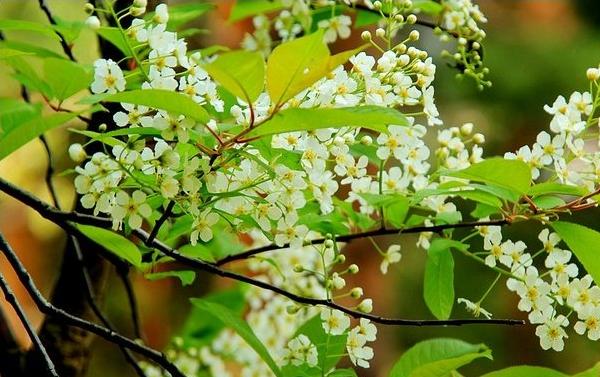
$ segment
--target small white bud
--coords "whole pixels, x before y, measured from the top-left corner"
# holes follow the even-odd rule
[[[460,129],[462,135],[469,135],[472,133],[474,125],[472,124],[474,123],[466,123],[462,125]]]
[[[84,10],[87,14],[91,14],[93,13],[95,9],[94,5],[90,3],[86,3],[84,6]]]
[[[373,141],[372,137],[368,135],[364,135],[360,140],[361,144],[366,145],[366,146],[371,145]]]
[[[145,7],[135,7],[135,6],[130,8],[130,14],[135,17],[137,17],[142,15],[145,13],[146,9]]]
[[[458,39],[458,43],[463,46],[467,44],[467,39],[463,37],[461,37]]]
[[[359,267],[355,264],[353,264],[348,267],[348,272],[352,274],[355,274],[359,272]]]
[[[590,68],[586,71],[586,75],[589,81],[595,81],[599,79],[600,77],[600,69],[596,68]]]
[[[373,7],[377,10],[379,10],[382,8],[382,4],[381,1],[378,0],[373,3]]]
[[[410,14],[406,19],[408,24],[415,24],[417,20],[417,16],[413,14]]]
[[[82,145],[78,143],[76,143],[69,146],[68,152],[71,159],[76,162],[79,163],[83,161],[87,158],[87,155]]]
[[[105,132],[107,130],[107,126],[104,122],[103,124],[99,125],[98,130],[101,132]]]
[[[363,289],[359,287],[356,287],[351,290],[350,294],[352,298],[357,299],[361,297],[362,297],[363,293]]]
[[[340,254],[336,257],[335,262],[341,264],[345,263],[346,259],[345,255],[341,254]]]
[[[100,28],[101,24],[99,18],[96,16],[90,16],[86,19],[85,24],[89,29],[96,30]]]
[[[333,248],[334,244],[333,240],[329,239],[328,239],[324,242],[324,246],[327,248]]]
[[[484,135],[480,133],[477,133],[473,135],[473,142],[477,144],[483,144],[485,141],[485,137]]]
[[[405,20],[403,15],[402,14],[398,14],[394,17],[397,22],[403,23]]]
[[[299,273],[303,272],[304,270],[303,266],[299,264],[295,264],[297,265],[294,265],[293,270],[294,272]]]
[[[481,46],[480,43],[476,42],[473,42],[472,44],[472,48],[475,50],[479,50]]]
[[[332,283],[333,287],[337,290],[339,290],[345,287],[346,283],[346,281],[336,273],[334,273],[332,277]]]
[[[367,41],[368,41],[372,40],[372,36],[370,32],[368,31],[363,31],[361,34],[361,36],[362,40]]]
[[[134,0],[133,2],[133,6],[138,7],[145,8],[147,5],[147,0]]]
[[[360,305],[356,308],[360,311],[364,313],[369,313],[373,311],[372,299],[365,299],[359,304]]]
[[[377,28],[375,32],[376,36],[380,38],[384,38],[386,34],[386,31],[382,28]]]
[[[420,35],[419,31],[415,30],[412,30],[409,34],[409,39],[412,41],[417,41],[419,39]]]

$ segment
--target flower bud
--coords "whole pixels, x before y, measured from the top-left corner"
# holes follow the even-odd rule
[[[133,6],[143,8],[147,7],[147,0],[134,0],[133,2]]]
[[[359,287],[354,287],[350,292],[351,297],[355,299],[362,297],[363,293],[363,289]]]
[[[360,305],[356,308],[360,311],[364,313],[368,313],[372,312],[373,308],[372,303],[372,299],[365,299],[359,304]]]
[[[409,34],[409,40],[413,41],[417,41],[419,39],[420,35],[419,31],[415,30],[412,30]]]
[[[413,14],[410,14],[406,19],[408,24],[415,24],[417,20],[417,16]]]
[[[98,130],[101,132],[105,132],[107,129],[107,125],[105,123],[101,123],[103,124],[99,125]]]
[[[368,31],[363,31],[361,34],[361,39],[365,41],[370,41],[372,40],[372,36],[370,32]]]
[[[86,3],[84,6],[84,10],[87,14],[91,14],[93,13],[95,9],[94,5],[90,3]]]
[[[353,264],[348,267],[348,272],[352,274],[355,274],[359,272],[359,267],[355,264]]]
[[[331,280],[332,280],[332,284],[335,289],[338,290],[339,290],[345,287],[346,283],[346,281],[336,273],[334,273]]]
[[[96,16],[90,16],[86,19],[85,24],[89,29],[96,30],[100,28],[101,24],[99,18]]]
[[[87,155],[84,149],[81,144],[77,143],[70,145],[68,152],[71,159],[76,162],[79,163],[83,161],[87,158]]]
[[[460,127],[460,131],[462,135],[469,135],[472,133],[474,125],[472,124],[474,123],[465,123]]]
[[[380,38],[384,38],[386,34],[386,33],[385,29],[381,28],[377,28],[375,32],[376,36]]]
[[[382,4],[381,1],[378,0],[373,3],[373,5],[374,9],[379,10],[382,8]]]
[[[372,137],[368,136],[369,135],[364,135],[360,140],[361,144],[366,145],[366,146],[371,145],[373,141]]]
[[[340,254],[336,257],[335,262],[336,263],[337,263],[341,264],[345,262],[346,260],[346,259],[345,255],[341,254]]]
[[[334,244],[333,240],[329,239],[328,239],[324,242],[324,246],[327,248],[333,248],[334,246]]]
[[[586,71],[586,75],[589,81],[595,81],[599,79],[600,77],[600,69],[596,68],[590,68]]]
[[[397,22],[403,23],[405,20],[403,15],[402,14],[398,14],[394,17]]]
[[[477,144],[483,144],[485,141],[485,137],[484,135],[480,133],[477,133],[473,135],[473,142]]]
[[[467,43],[467,39],[463,37],[459,37],[461,38],[458,38],[458,44],[463,45],[461,46],[465,46]]]
[[[481,46],[480,43],[476,42],[473,42],[472,45],[472,49],[475,50],[479,50]]]
[[[135,17],[140,16],[144,14],[146,10],[146,8],[142,7],[131,7],[130,10],[130,14]]]
[[[293,270],[294,272],[299,273],[303,272],[304,270],[303,266],[299,264],[295,264],[297,265],[294,265]]]

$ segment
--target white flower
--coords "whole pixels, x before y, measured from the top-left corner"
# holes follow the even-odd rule
[[[145,106],[141,105],[137,106],[132,104],[126,103],[121,103],[121,105],[127,112],[127,113],[120,111],[116,112],[113,116],[113,119],[118,127],[124,127],[128,125],[135,127],[141,125],[145,126],[149,126],[151,122],[151,118],[143,115],[149,112],[149,108]]]
[[[564,342],[563,338],[568,338],[568,337],[564,329],[569,323],[568,319],[563,315],[559,315],[555,318],[552,318],[536,328],[536,334],[540,339],[540,345],[545,350],[552,349],[556,351],[562,351],[564,348]]]
[[[132,193],[131,197],[124,191],[117,192],[115,199],[116,203],[111,213],[113,218],[113,228],[118,230],[123,219],[127,217],[128,219],[128,225],[133,229],[139,229],[142,224],[143,218],[148,218],[152,212],[151,208],[146,202],[146,194],[139,190],[137,190]]]
[[[475,303],[465,298],[457,298],[457,303],[461,303],[465,304],[467,311],[471,312],[476,317],[480,317],[478,316],[482,315],[488,319],[492,318],[492,314],[488,311],[484,309],[481,307],[479,302]]]
[[[506,246],[511,245],[508,243],[502,243],[502,236],[500,232],[497,232],[492,232],[484,238],[484,242],[483,246],[485,250],[489,251],[490,254],[485,258],[485,264],[490,267],[496,267],[496,261],[506,254]]]
[[[367,341],[375,341],[377,333],[377,327],[369,320],[364,318],[360,318],[359,325],[355,327],[352,331],[356,332],[360,335],[364,336]]]
[[[373,358],[374,354],[372,348],[365,345],[367,340],[365,336],[361,334],[355,329],[349,332],[346,343],[346,348],[348,352],[348,355],[353,364],[365,368],[369,368],[369,361]]]
[[[588,274],[582,278],[573,280],[570,285],[570,293],[567,299],[567,303],[573,307],[577,312],[584,310],[584,308],[600,301],[600,287],[596,286],[592,286],[593,282],[592,277]]]
[[[342,335],[350,325],[350,318],[342,312],[338,310],[330,309],[326,309],[322,311],[320,316],[322,321],[322,325],[326,333],[333,335]]]
[[[350,58],[350,61],[353,65],[354,69],[361,73],[364,77],[369,77],[373,74],[372,70],[375,64],[375,57],[370,56],[363,52],[362,52],[357,55]]]
[[[318,354],[317,349],[307,336],[302,333],[288,342],[287,346],[284,351],[283,360],[285,364],[301,365],[305,363],[312,367],[317,365],[318,359]]]
[[[600,306],[595,307],[589,306],[578,312],[578,317],[580,320],[575,324],[574,329],[578,334],[583,335],[587,330],[587,337],[591,340],[600,340]]]
[[[338,36],[342,39],[346,39],[350,36],[351,32],[350,25],[352,25],[352,21],[350,17],[346,15],[341,15],[328,19],[319,21],[318,26],[320,28],[325,29],[324,40],[327,43],[332,43],[336,41]]]
[[[211,240],[213,236],[212,226],[218,222],[219,218],[218,214],[214,213],[209,210],[205,210],[199,217],[195,219],[192,225],[193,230],[190,235],[190,244],[195,245],[197,241],[199,237],[203,242],[207,242]]]
[[[297,225],[297,214],[293,213],[279,219],[277,225],[276,234],[274,239],[277,246],[283,246],[287,243],[289,243],[291,248],[296,248],[301,247],[305,237],[308,232],[308,228],[304,225]]]
[[[510,240],[508,240],[503,244],[504,248],[503,247],[504,254],[499,258],[499,262],[510,268],[513,273],[520,275],[525,271],[525,268],[531,265],[533,261],[531,255],[524,252],[526,248],[526,244],[522,241],[517,241],[516,243]]]
[[[510,290],[515,292],[520,296],[520,300],[518,304],[518,309],[527,312],[531,312],[530,317],[530,321],[533,323],[537,322],[535,318],[539,318],[541,312],[548,309],[552,303],[552,299],[548,296],[551,290],[550,285],[540,278],[537,269],[532,266],[527,268],[523,281],[514,279],[507,279],[507,286]]]
[[[162,3],[158,5],[157,5],[155,9],[155,14],[153,18],[153,21],[160,24],[165,24],[168,22],[169,18],[168,9],[167,4]]]
[[[383,274],[387,274],[388,268],[390,264],[396,263],[400,261],[402,256],[400,253],[401,245],[390,245],[385,253],[384,252],[383,260],[380,265],[380,270]]]
[[[106,92],[110,93],[114,93],[125,90],[126,81],[124,79],[122,71],[116,63],[110,59],[107,60],[103,59],[99,59],[94,62],[94,80],[91,86],[92,93],[102,93]]]

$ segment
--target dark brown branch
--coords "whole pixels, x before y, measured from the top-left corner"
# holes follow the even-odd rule
[[[55,29],[55,34],[59,37],[61,46],[64,52],[71,61],[75,62],[76,60],[68,43],[66,39],[62,33]],[[39,6],[46,16],[48,20],[53,26],[57,26],[57,22],[47,4],[45,0],[38,0]]]
[[[45,363],[47,375],[55,377],[59,376],[55,369],[55,367],[46,350],[24,311],[1,272],[0,273],[0,288],[3,292],[6,301],[12,306],[24,327],[28,335],[32,342],[34,348],[38,354],[38,357]]]
[[[80,265],[88,303],[96,316],[107,329],[114,331],[114,327],[100,309],[96,301],[95,294],[93,290],[93,283],[88,270],[85,264],[85,261],[80,247],[79,242],[75,236],[70,235],[70,237],[76,256],[77,261]],[[123,346],[119,346],[126,360],[140,377],[146,377],[135,358],[129,350]]]
[[[380,236],[406,234],[426,232],[439,233],[446,229],[469,228],[473,228],[477,226],[501,226],[509,224],[509,219],[501,219],[484,221],[468,222],[453,224],[444,224],[432,226],[418,226],[401,229],[391,229],[385,228],[351,234],[336,236],[336,242],[349,242],[353,240],[364,238]],[[220,266],[238,260],[243,260],[258,254],[279,249],[287,248],[291,245],[287,243],[282,246],[271,244],[261,247],[253,249],[237,254],[225,257],[215,262],[215,265]],[[315,245],[324,243],[327,240],[324,238],[307,241],[307,245]]]
[[[157,235],[161,227],[167,219],[171,216],[172,212],[173,209],[176,203],[174,200],[170,200],[165,210],[161,216],[157,221],[155,225],[151,231],[149,237],[149,242],[153,241]]]
[[[47,167],[45,175],[45,179],[46,185],[50,193],[51,198],[53,203],[57,208],[61,208],[59,202],[58,196],[56,190],[52,181],[52,177],[54,173],[54,165],[52,157],[52,153],[46,137],[42,133],[39,138],[45,150],[47,157],[48,162],[47,163]]]
[[[394,318],[387,318],[371,314],[363,313],[340,305],[330,300],[311,298],[298,295],[276,286],[253,278],[223,269],[213,264],[183,255],[177,250],[156,239],[148,243],[149,235],[145,230],[138,229],[131,232],[134,235],[148,246],[161,252],[165,255],[193,269],[205,271],[218,276],[249,284],[284,296],[300,304],[325,306],[339,310],[355,318],[365,318],[377,323],[389,325],[414,326],[456,326],[472,324],[487,324],[520,325],[526,323],[522,320],[506,319],[463,319],[441,320],[414,320]],[[93,225],[101,227],[110,228],[112,224],[111,219],[70,212],[62,212],[54,208],[0,178],[0,190],[25,203],[47,219],[56,223],[72,232],[78,232],[71,222]],[[431,227],[423,227],[420,231],[431,231]],[[448,229],[453,224],[443,225],[441,229]],[[464,223],[464,226],[476,226],[475,223]],[[485,225],[486,223],[480,222],[476,225]]]
[[[140,316],[139,314],[136,296],[131,282],[128,275],[128,268],[125,264],[123,267],[118,267],[117,272],[124,286],[128,301],[130,307],[133,330],[135,337],[139,339],[144,339],[142,335]]]
[[[47,315],[55,317],[66,323],[97,335],[112,343],[128,348],[144,356],[158,364],[174,376],[179,377],[185,377],[185,375],[178,370],[176,366],[169,361],[163,353],[141,344],[105,327],[96,324],[73,315],[55,306],[48,302],[37,288],[31,277],[23,265],[2,234],[0,232],[0,249],[8,260],[10,265],[16,273],[20,281],[25,287],[37,306],[39,310]]]

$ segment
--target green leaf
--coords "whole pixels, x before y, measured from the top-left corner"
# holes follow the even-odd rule
[[[22,123],[37,116],[41,113],[41,104],[31,104],[24,101],[11,98],[0,98],[0,136]]]
[[[362,127],[374,130],[383,133],[387,133],[387,126],[392,124],[404,126],[408,125],[406,118],[403,114],[394,109],[377,106],[356,106],[358,107],[335,108],[315,108],[311,109],[299,108],[289,108],[274,114],[272,118],[261,124],[248,134],[251,137],[277,134],[295,131],[306,131],[324,128],[353,127]]]
[[[43,23],[21,20],[5,19],[0,21],[0,30],[4,31],[11,30],[25,31],[29,31],[41,34],[56,40],[59,40],[59,38],[52,27]]]
[[[186,286],[191,285],[194,281],[196,277],[196,273],[193,271],[184,270],[180,271],[168,271],[153,273],[146,274],[145,277],[147,279],[153,281],[159,280],[167,278],[178,278],[181,282],[182,286]]]
[[[1,160],[25,144],[41,135],[45,132],[56,127],[60,126],[76,117],[77,113],[55,113],[46,117],[40,115],[10,128],[4,124],[0,124],[0,160]]]
[[[489,183],[510,189],[520,194],[524,194],[528,192],[531,181],[531,171],[527,164],[518,160],[510,160],[498,157],[496,158],[490,158],[480,162],[460,171],[447,173],[446,175],[467,179],[478,182]]]
[[[52,97],[52,93],[50,87],[22,57],[15,56],[11,58],[7,58],[4,62],[11,66],[15,71],[14,78],[18,80],[22,84],[29,89],[33,91],[39,91],[47,97]]]
[[[327,377],[357,377],[357,376],[356,372],[352,369],[338,369],[327,375]]]
[[[444,7],[439,3],[431,0],[412,0],[413,9],[418,9],[429,15],[435,16],[440,14]]]
[[[398,195],[397,194],[395,200],[383,206],[383,211],[385,220],[390,223],[393,227],[400,228],[405,224],[406,217],[410,208],[409,204],[410,202],[408,198]]]
[[[434,316],[439,319],[449,319],[454,303],[454,261],[450,249],[453,248],[465,250],[468,246],[457,241],[446,239],[435,239],[431,244],[428,251],[424,277],[424,298],[427,305]]]
[[[168,30],[176,29],[196,19],[214,8],[214,5],[209,3],[196,2],[187,3],[174,5],[169,5],[168,9],[169,13],[169,19],[167,25]],[[146,21],[150,21],[156,12],[148,12],[144,18]]]
[[[595,230],[589,228],[582,225],[562,221],[552,222],[552,227],[573,252],[585,268],[588,273],[592,276],[596,284],[600,284],[600,259],[597,251],[600,244],[600,233]]]
[[[216,317],[193,305],[182,329],[179,334],[183,339],[186,345],[198,347],[209,344],[214,340],[226,325]],[[245,298],[243,293],[238,286],[236,288],[218,292],[212,293],[203,297],[202,300],[220,304],[228,308],[234,315],[241,316],[245,305]]]
[[[114,27],[101,27],[95,31],[99,36],[107,41],[116,47],[126,56],[131,56],[132,54],[127,42],[126,38],[123,34],[118,28]]]
[[[82,234],[91,240],[100,245],[117,256],[130,263],[137,268],[141,268],[141,253],[137,246],[133,242],[119,234],[110,230],[88,225],[77,224],[76,227]]]
[[[312,343],[316,346],[318,354],[318,365],[322,367],[325,370],[329,370],[334,367],[338,363],[345,351],[347,335],[328,335],[323,328],[321,319],[319,315],[316,315],[303,324],[297,331],[293,337],[303,334],[309,338]]]
[[[63,19],[57,16],[53,16],[57,24],[53,26],[56,30],[62,34],[66,40],[68,44],[73,44],[79,37],[82,31],[85,26],[84,22],[78,20],[72,21]]]
[[[556,194],[576,196],[581,196],[587,194],[587,190],[582,187],[568,185],[556,182],[544,182],[532,186],[528,191],[528,195],[532,196],[532,197],[549,194]]]
[[[44,79],[49,86],[55,98],[61,101],[85,89],[91,84],[93,77],[91,67],[85,67],[79,64],[67,60],[54,58],[47,58],[43,60],[44,68]]]
[[[222,54],[213,62],[203,67],[212,77],[233,94],[250,104],[256,100],[263,90],[265,78],[265,64],[262,56],[259,52],[237,51]]]
[[[551,195],[542,195],[532,199],[533,203],[539,208],[544,210],[549,209],[555,208],[561,206],[565,204],[565,201],[561,198],[557,196]]]
[[[465,365],[478,358],[485,358],[492,359],[491,352],[488,347],[483,344],[474,345],[457,339],[440,338],[428,340],[418,343],[407,351],[402,356],[395,364],[390,372],[389,377],[447,377],[449,373],[458,368]]]
[[[230,22],[233,22],[252,16],[262,13],[266,13],[274,11],[283,8],[282,0],[237,0],[230,14],[229,19]]]
[[[234,330],[241,338],[243,338],[246,342],[262,359],[266,363],[276,376],[281,377],[283,376],[280,369],[272,358],[267,349],[254,333],[247,323],[231,310],[225,306],[218,303],[200,299],[191,299],[192,304],[201,310],[217,318],[227,326]]]
[[[63,57],[55,52],[46,48],[18,41],[10,41],[4,40],[6,41],[0,41],[0,45],[1,47],[20,51],[25,53],[29,53],[37,55],[41,57],[53,57],[63,59]]]
[[[112,94],[103,94],[90,96],[79,102],[85,104],[91,104],[101,102],[105,102],[128,103],[138,105],[142,105],[167,111],[175,114],[179,114],[195,120],[201,123],[206,123],[210,118],[206,110],[200,105],[195,102],[188,96],[184,94],[167,90],[155,89],[148,89],[144,90],[140,89]]]
[[[34,54],[30,52],[26,52],[9,48],[0,48],[0,60],[2,60],[18,56],[34,55]]]
[[[378,23],[381,18],[379,14],[366,10],[358,9],[356,13],[356,19],[354,25],[355,28],[357,28],[375,24]]]
[[[273,50],[268,59],[266,72],[267,80],[267,89],[273,104],[277,107],[317,81],[328,72],[327,66],[330,55],[329,51],[326,45],[323,41],[323,29],[319,31],[300,38],[283,43],[278,46]]]
[[[515,366],[492,372],[485,374],[480,377],[567,377],[567,375],[552,369],[543,367],[535,366]]]

